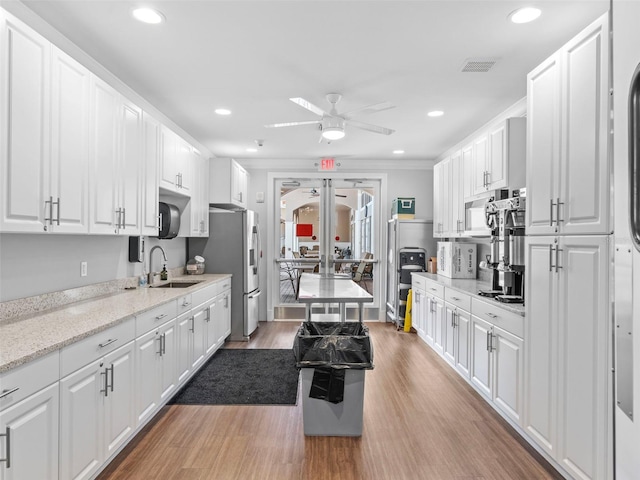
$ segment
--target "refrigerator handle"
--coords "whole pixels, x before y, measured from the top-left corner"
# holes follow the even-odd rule
[[[250,299],[256,298],[257,297],[261,295],[261,291],[259,290],[254,293],[250,294],[249,294],[247,298]]]
[[[254,253],[252,260],[253,260],[253,272],[255,275],[259,275],[260,251],[258,227],[257,225],[252,225],[252,249]]]
[[[638,65],[632,77],[629,95],[629,120],[628,124],[629,150],[629,215],[631,237],[636,250],[640,251],[640,160],[640,65]]]

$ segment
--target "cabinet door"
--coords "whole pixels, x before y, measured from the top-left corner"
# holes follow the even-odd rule
[[[175,320],[172,320],[160,328],[160,334],[162,337],[162,353],[161,357],[159,378],[160,382],[160,401],[163,405],[173,394],[177,387],[177,364],[178,358],[177,329]]]
[[[507,182],[508,179],[507,174],[507,127],[504,122],[489,131],[489,151],[487,159],[487,181],[489,190],[508,187]]]
[[[159,122],[149,115],[143,112],[144,150],[144,160],[141,186],[143,215],[142,220],[142,235],[158,236],[159,218],[159,177],[160,155],[160,136],[161,126]]]
[[[472,144],[462,148],[461,156],[462,174],[462,189],[463,203],[470,197],[474,196],[473,157],[473,148]],[[464,205],[462,207],[464,210]]]
[[[434,325],[434,344],[433,346],[435,351],[442,355],[444,354],[444,347],[445,315],[443,302],[441,300],[434,297],[433,299],[434,305],[433,319]]]
[[[116,224],[118,220],[116,210],[119,206],[117,205],[118,185],[118,110],[120,103],[120,96],[116,91],[100,79],[93,77],[92,86],[92,119],[90,143],[91,147],[90,188],[91,195],[90,228],[90,233],[117,233]]]
[[[564,468],[577,478],[607,478],[607,439],[610,432],[610,416],[607,412],[612,400],[609,387],[611,371],[609,340],[611,330],[609,300],[609,242],[607,236],[562,237],[560,244],[559,267],[558,277],[559,285],[557,324],[558,328],[558,369],[559,375],[558,410],[558,460]]]
[[[472,314],[471,321],[470,348],[471,348],[471,365],[470,378],[475,388],[491,400],[491,378],[492,360],[489,345],[492,325],[487,322],[473,315]]]
[[[212,354],[217,348],[221,328],[217,324],[221,321],[220,314],[221,316],[220,308],[222,304],[221,296],[218,296],[207,308],[207,316],[205,320],[205,325],[206,333],[205,331],[206,346],[205,355],[208,356]]]
[[[458,309],[456,313],[455,324],[455,365],[457,369],[465,378],[469,378],[470,356],[469,338],[471,323],[471,318],[469,313],[463,310]]]
[[[525,242],[526,248],[525,299],[526,297],[525,334],[527,345],[525,353],[525,386],[524,390],[525,410],[523,425],[530,437],[551,455],[555,455],[556,441],[557,409],[556,404],[557,392],[557,310],[556,306],[558,285],[553,266],[555,261],[553,251],[556,245],[554,237],[527,237]]]
[[[131,102],[124,100],[121,105],[120,134],[120,150],[118,175],[119,187],[119,196],[118,207],[122,209],[121,228],[120,233],[131,235],[139,235],[141,230],[141,210],[140,177],[143,157],[142,140],[142,110]]]
[[[222,345],[227,337],[231,334],[231,290],[228,290],[223,293],[223,300],[222,309],[223,315],[222,317],[223,333],[220,339],[220,345]]]
[[[451,186],[449,195],[450,211],[450,228],[451,236],[456,237],[460,237],[464,230],[464,224],[465,208],[463,194],[463,185],[464,177],[463,173],[462,154],[460,150],[452,155],[451,159],[450,176],[451,176],[450,183]]]
[[[56,205],[53,209],[55,221],[50,230],[63,233],[89,233],[89,205],[88,201],[89,181],[89,115],[90,109],[89,96],[91,75],[89,71],[59,49],[52,47],[52,64],[51,150],[50,193]]]
[[[425,295],[423,298],[423,302],[425,302],[424,314],[425,318],[425,340],[428,345],[433,346],[434,344],[434,338],[435,316],[434,310],[435,304],[434,300],[432,298]]]
[[[523,361],[523,340],[499,328],[494,326],[492,339],[493,369],[493,403],[517,424],[521,424],[523,401],[523,374],[524,370]]]
[[[246,206],[247,199],[246,197],[248,184],[247,173],[245,169],[236,162],[232,160],[231,175],[231,181],[232,189],[231,194],[232,198],[232,202],[240,206]]]
[[[177,189],[178,179],[178,167],[177,152],[178,136],[171,130],[167,126],[161,126],[160,157],[161,161],[160,168],[160,187],[174,191]]]
[[[208,313],[208,309],[202,309],[193,315],[192,320],[193,349],[192,352],[192,368],[196,368],[204,361],[205,347],[205,324]]]
[[[434,197],[433,217],[434,221],[433,225],[434,231],[434,237],[443,237],[443,210],[445,201],[443,197],[444,193],[442,189],[442,184],[443,168],[442,161],[434,165],[433,169],[434,187],[433,185]]]
[[[58,478],[58,451],[59,387],[58,382],[32,395],[0,413],[0,433],[9,434],[10,442],[10,464],[8,468],[6,462],[0,463],[0,479],[5,480],[40,479],[54,480]],[[0,452],[6,455],[7,449],[7,440],[4,436],[0,441]]]
[[[136,381],[137,389],[135,405],[135,412],[138,425],[144,423],[155,411],[158,407],[159,396],[158,377],[160,342],[160,332],[157,330],[153,330],[135,340],[136,350]]]
[[[564,157],[562,162],[559,219],[561,231],[566,234],[601,234],[611,233],[610,218],[610,171],[608,157],[609,113],[609,40],[607,17],[604,16],[576,37],[562,49],[562,57],[564,68],[563,90],[566,94],[562,102],[562,153]]]
[[[60,477],[64,479],[78,479],[91,478],[103,462],[104,417],[103,413],[105,380],[106,371],[101,359],[60,380],[61,395],[60,400]]]
[[[177,164],[177,172],[179,177],[178,184],[178,188],[181,193],[186,194],[192,189],[192,172],[193,168],[192,149],[191,145],[181,138],[182,137],[177,136],[176,154]]]
[[[179,316],[176,322],[177,334],[177,375],[179,384],[183,383],[189,376],[191,372],[193,343],[192,320],[192,316],[189,314]]]
[[[476,194],[487,192],[487,168],[488,142],[488,135],[484,134],[478,138],[473,143],[473,158],[472,162],[473,168],[473,193]]]
[[[455,365],[455,317],[456,311],[455,307],[445,302],[444,311],[445,317],[443,335],[443,356],[451,365]]]
[[[202,158],[200,152],[194,149],[194,155],[200,159],[200,187],[201,195],[200,200],[201,204],[201,218],[202,224],[201,237],[209,237],[209,195],[210,197],[209,189],[210,163],[209,159]]]
[[[136,422],[134,410],[135,368],[134,357],[135,343],[132,341],[116,350],[105,357],[104,364],[109,370],[109,387],[104,402],[105,428],[105,459],[109,457],[130,437],[136,426]]]
[[[526,173],[527,195],[526,221],[528,235],[549,235],[557,232],[556,214],[559,184],[560,140],[560,83],[561,79],[559,54],[555,54],[531,72],[527,78],[527,140]]]
[[[422,339],[424,335],[422,313],[422,305],[425,300],[420,290],[413,287],[412,295],[411,318],[412,327],[416,330],[417,335]]]
[[[49,200],[47,171],[49,159],[50,86],[50,43],[21,22],[5,12],[0,10],[0,73],[0,89],[3,114],[0,118],[0,171],[2,184],[0,190],[0,230],[6,232],[41,232],[46,230],[45,218],[49,217],[50,205],[44,202]]]

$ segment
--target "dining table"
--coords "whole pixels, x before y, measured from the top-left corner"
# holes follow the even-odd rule
[[[357,303],[358,307],[358,320],[362,324],[364,303],[373,303],[373,296],[353,281],[350,274],[328,273],[329,274],[317,273],[301,273],[298,289],[298,301],[305,304],[305,317],[306,321],[311,321],[312,305],[319,303],[325,305],[325,311],[328,310],[329,305],[337,303],[339,307],[339,322],[346,322],[346,303]]]

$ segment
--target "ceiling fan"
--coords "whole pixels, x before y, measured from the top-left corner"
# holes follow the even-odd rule
[[[365,123],[359,121],[353,120],[353,116],[370,114],[395,107],[388,102],[384,102],[363,107],[344,113],[339,114],[336,109],[336,105],[343,96],[337,93],[330,93],[325,96],[331,107],[329,112],[325,111],[303,98],[298,97],[290,98],[291,101],[312,112],[321,117],[317,120],[296,122],[291,122],[271,124],[265,125],[266,128],[276,128],[303,125],[319,124],[321,132],[320,142],[323,138],[329,141],[341,139],[345,136],[345,125],[351,126],[361,129],[381,134],[388,135],[392,134],[394,130],[379,126]]]
[[[318,197],[320,196],[320,192],[315,188],[313,188],[308,192],[310,195],[309,199],[310,198]],[[336,197],[347,198],[347,195],[339,194],[334,194]]]

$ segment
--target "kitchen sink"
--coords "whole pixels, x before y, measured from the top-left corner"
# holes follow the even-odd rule
[[[195,285],[199,284],[201,282],[169,282],[169,283],[158,285],[151,286],[151,288],[186,288]]]

